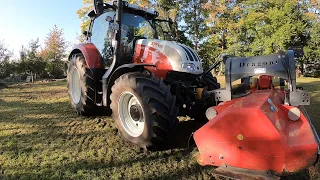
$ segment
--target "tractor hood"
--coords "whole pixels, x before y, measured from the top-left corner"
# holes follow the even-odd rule
[[[201,74],[203,71],[201,64],[201,60],[198,54],[191,48],[185,45],[176,42],[163,40],[149,39],[140,39],[136,41],[134,53],[134,62],[139,63],[155,64],[158,68],[158,64],[161,64],[166,70],[170,70],[195,74]]]

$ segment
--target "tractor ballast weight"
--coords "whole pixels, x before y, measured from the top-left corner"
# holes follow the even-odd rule
[[[316,131],[312,124],[310,119],[302,105],[310,105],[310,97],[308,93],[296,87],[295,63],[293,51],[288,51],[287,55],[281,52],[275,55],[267,56],[241,58],[231,57],[226,60],[226,88],[211,91],[220,103],[216,106],[211,107],[207,109],[206,114],[209,121],[194,133],[194,139],[199,150],[199,154],[197,160],[200,165],[209,165],[219,167],[215,171],[216,175],[233,177],[237,179],[243,179],[250,177],[269,179],[273,179],[279,176],[295,173],[314,165],[318,161],[320,140]],[[232,82],[239,79],[251,77],[259,75],[258,83],[253,85],[242,83],[246,90],[240,93],[232,89]],[[272,84],[273,76],[279,77],[288,82],[288,90],[283,90],[284,87],[278,88],[279,84]],[[259,88],[259,82],[265,81],[263,86]]]

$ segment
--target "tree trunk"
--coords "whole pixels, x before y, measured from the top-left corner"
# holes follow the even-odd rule
[[[300,68],[299,66],[302,76],[304,73],[304,62],[302,61],[300,61]]]
[[[31,82],[34,83],[34,79],[32,71],[31,74]]]
[[[194,36],[195,50],[198,51],[198,34],[199,34],[198,30],[198,26],[197,21],[198,23],[197,18],[197,7],[196,2],[193,1],[194,6],[192,7],[194,7],[193,11],[195,12],[193,12],[195,24],[194,27]]]
[[[222,76],[221,75],[223,71],[223,67],[224,63],[220,63],[220,68],[218,74],[218,76]],[[222,46],[222,54],[225,48],[224,47],[224,43]],[[224,42],[223,40],[222,42]]]

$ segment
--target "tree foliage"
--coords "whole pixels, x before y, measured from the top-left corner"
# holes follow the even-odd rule
[[[6,44],[1,40],[0,43],[0,78],[3,78],[9,76],[12,72],[14,69],[15,71],[15,67],[12,62],[11,64],[10,58],[12,55],[12,54],[8,49]]]
[[[52,61],[62,60],[62,59],[65,55],[65,51],[67,47],[67,42],[66,42],[64,37],[63,30],[58,28],[55,24],[54,26],[49,32],[45,38],[44,43],[44,47],[41,52],[41,56],[46,60],[54,60]]]
[[[48,72],[49,76],[57,78],[62,78],[64,75],[64,65],[63,58],[64,58],[66,54],[65,53],[67,46],[67,42],[66,42],[64,37],[63,30],[58,28],[55,24],[54,27],[50,30],[46,37],[44,41],[44,48],[41,50],[40,55],[47,63],[46,68],[47,73]]]
[[[26,54],[26,58],[21,60],[24,61],[21,63],[24,63],[25,71],[33,74],[37,74],[42,76],[46,76],[45,68],[47,64],[47,62],[39,55],[39,51],[38,51],[40,46],[38,37],[36,40],[31,40],[29,43],[29,47]]]
[[[208,17],[208,9],[204,8],[204,6],[207,1],[205,0],[185,0],[180,3],[180,16],[181,20],[183,20],[181,27],[186,34],[192,39],[194,47],[195,50],[198,51],[199,44],[206,36],[208,27],[205,21]]]
[[[0,62],[4,60],[9,58],[12,54],[8,49],[7,46],[3,41],[4,40],[0,40]]]
[[[267,1],[261,0],[214,0],[209,2],[204,6],[209,10],[209,15],[207,19],[207,26],[209,26],[209,35],[207,40],[201,45],[206,46],[217,46],[208,51],[202,51],[206,54],[200,54],[203,56],[218,57],[219,54],[226,53],[238,56],[250,56],[265,55],[275,53],[279,50],[286,50],[292,46],[303,46],[305,50],[305,57],[300,59],[300,61],[317,59],[320,55],[318,50],[319,44],[319,2],[311,0],[307,0],[303,1],[299,0],[271,0]]]

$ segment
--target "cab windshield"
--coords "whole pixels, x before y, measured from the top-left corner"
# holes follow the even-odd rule
[[[135,37],[141,38],[145,38],[149,39],[151,38],[155,38],[155,32],[152,25],[151,24],[151,20],[147,20],[147,19],[141,16],[133,14],[125,13],[122,16],[122,37],[126,37],[130,40],[131,40]]]

